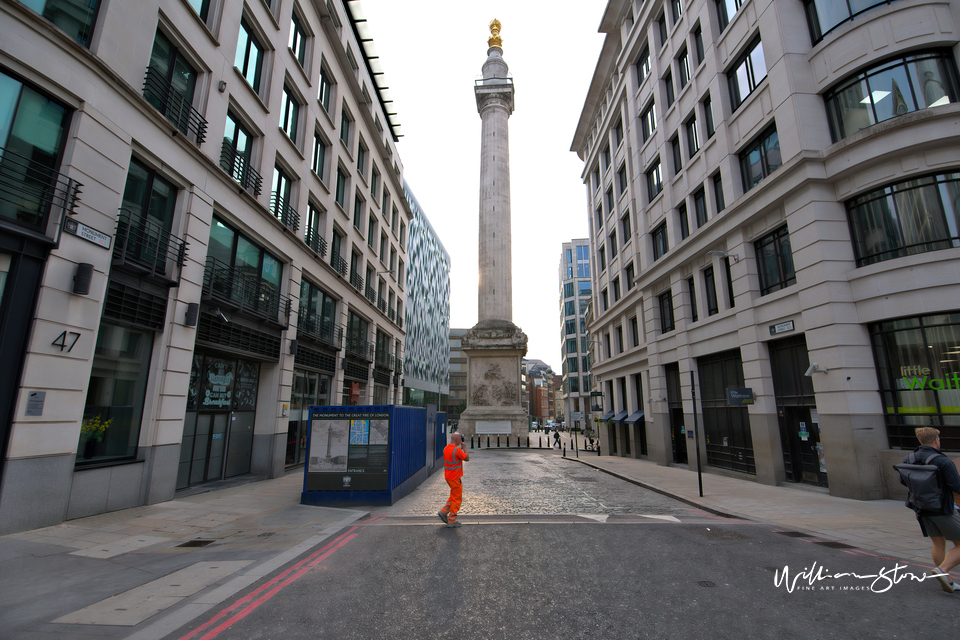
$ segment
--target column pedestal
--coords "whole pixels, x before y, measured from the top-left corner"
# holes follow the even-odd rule
[[[480,435],[521,437],[528,435],[528,417],[521,403],[521,361],[527,350],[527,336],[512,322],[493,320],[486,320],[477,324],[461,338],[461,347],[468,358],[468,372],[467,379],[468,407],[461,415],[459,422],[459,432],[466,437]]]

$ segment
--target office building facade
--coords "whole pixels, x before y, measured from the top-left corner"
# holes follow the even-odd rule
[[[591,335],[588,328],[586,317],[592,294],[590,239],[584,238],[563,243],[559,268],[560,294],[562,377],[562,409],[559,413],[563,416],[567,426],[572,429],[586,429],[590,423],[590,394],[592,390],[591,369]]]
[[[914,427],[936,426],[946,451],[960,451],[959,392],[955,383],[960,350],[960,213],[960,145],[957,60],[960,2],[886,1],[825,3],[814,0],[672,0],[665,2],[609,1],[600,29],[606,36],[571,148],[584,160],[594,287],[592,331],[598,338],[594,388],[603,393],[603,448],[612,455],[644,456],[661,464],[688,464],[699,441],[701,459],[710,470],[771,484],[792,483],[826,487],[832,495],[861,499],[887,498],[900,490],[890,466],[916,445]]]

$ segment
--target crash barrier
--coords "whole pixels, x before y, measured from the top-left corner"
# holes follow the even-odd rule
[[[500,448],[519,449],[523,448],[532,449],[553,449],[557,446],[548,435],[546,438],[539,436],[531,445],[531,440],[529,436],[526,437],[524,446],[520,436],[516,437],[515,444],[512,444],[510,436],[504,436],[504,440],[501,443],[501,437],[497,436],[495,440],[491,440],[491,436],[486,436],[484,441],[484,436],[470,436],[470,449],[486,449]],[[579,456],[579,451],[595,451],[598,456],[601,455],[599,442],[592,446],[573,446],[572,450],[578,458]],[[563,457],[566,457],[567,444],[563,442],[562,447]]]

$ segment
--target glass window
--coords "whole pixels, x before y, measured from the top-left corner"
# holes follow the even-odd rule
[[[948,50],[916,54],[885,61],[851,78],[845,79],[839,87],[829,90],[824,96],[834,142],[879,122],[919,110],[957,102],[959,96],[957,71],[952,54]]]
[[[701,64],[704,61],[705,53],[701,24],[697,24],[694,33],[695,48],[697,65]]]
[[[638,321],[636,316],[633,316],[630,320],[631,334],[633,342],[632,343],[634,347],[639,346],[640,342],[639,336]]]
[[[814,44],[822,40],[824,36],[840,25],[852,20],[857,16],[876,7],[889,4],[896,0],[804,0],[808,24],[812,40]]]
[[[616,302],[620,299],[621,295],[621,289],[620,280],[619,276],[614,279],[612,284],[613,288],[613,301]]]
[[[100,325],[83,416],[76,459],[77,465],[135,458],[137,452],[147,380],[149,375],[153,336],[151,332],[135,329],[104,321]]]
[[[619,194],[621,195],[626,192],[627,186],[627,177],[626,168],[623,164],[618,171],[618,186]]]
[[[690,299],[691,309],[691,322],[696,322],[698,318],[697,302],[696,300],[694,278],[690,276],[687,281],[688,294]]]
[[[778,137],[775,125],[766,130],[759,138],[739,154],[743,186],[745,192],[753,188],[774,171],[782,165],[782,159]]]
[[[358,173],[362,176],[366,177],[366,168],[368,152],[366,145],[361,135],[358,146],[357,157],[357,163]]]
[[[652,236],[654,260],[656,260],[666,254],[669,249],[669,246],[666,223],[662,223],[653,231]]]
[[[677,63],[679,86],[681,89],[691,80],[691,73],[688,50],[685,46],[681,51],[677,58]]]
[[[262,71],[263,53],[263,48],[244,18],[241,22],[235,61],[235,66],[257,94],[259,94]]]
[[[123,239],[123,249],[126,258],[149,265],[166,262],[169,246],[168,235],[172,225],[177,196],[177,190],[175,186],[137,160],[132,158],[129,168],[123,196],[120,221],[118,225],[119,234]]]
[[[598,254],[599,268],[602,273],[606,268],[606,264],[605,249],[602,243],[599,249]]]
[[[628,292],[635,286],[635,280],[636,280],[634,264],[630,263],[625,270],[626,286]]]
[[[291,26],[288,47],[293,53],[301,67],[305,67],[306,49],[306,42],[307,38],[299,17],[295,11],[291,16]]]
[[[349,151],[350,145],[352,121],[353,122],[345,107],[341,111],[341,117],[340,138],[343,143],[347,146]]]
[[[53,200],[65,130],[69,121],[69,112],[65,107],[9,76],[0,72],[0,163],[0,216],[41,230],[45,228],[50,205]]]
[[[703,270],[704,288],[708,317],[719,313],[719,310],[715,279],[713,267],[711,266]]]
[[[673,308],[672,291],[669,290],[659,296],[659,303],[661,327],[661,332],[665,333],[675,329],[674,314]]]
[[[24,4],[47,19],[84,47],[89,47],[100,4],[99,0],[25,0]],[[200,4],[199,0],[190,0],[193,5]]]
[[[729,308],[735,308],[735,298],[732,281],[732,276],[730,266],[730,261],[729,257],[725,257],[724,260],[725,271]],[[791,254],[790,263],[790,267],[792,270],[792,256]],[[786,249],[789,250],[789,244]]]
[[[622,118],[618,120],[614,130],[614,134],[615,144],[619,147],[623,139],[624,130],[623,129]]]
[[[301,280],[298,322],[298,332],[302,331],[311,337],[332,340],[335,334],[337,300],[323,289],[306,279]]]
[[[672,78],[672,72],[669,71],[663,76],[665,101],[667,109],[672,105],[675,99],[674,86]]]
[[[343,170],[338,166],[335,198],[337,203],[341,208],[345,208],[345,196],[347,188],[347,177]]]
[[[354,227],[359,230],[362,229],[365,201],[358,192],[355,196],[355,202],[353,219]]]
[[[577,282],[578,296],[590,296],[592,292],[591,285],[590,281],[584,281],[582,280]]]
[[[601,292],[602,304],[602,310],[605,311],[609,309],[609,302],[608,291],[605,287]]]
[[[646,172],[648,192],[648,200],[651,201],[662,192],[663,188],[661,165],[659,159],[657,159],[652,167]]]
[[[652,100],[650,103],[641,115],[642,136],[644,141],[648,140],[656,128],[656,113],[655,104]]]
[[[665,14],[661,13],[657,20],[658,29],[660,38],[660,46],[662,47],[666,44],[668,35],[667,32],[667,26]]]
[[[707,139],[711,138],[715,132],[714,117],[712,107],[712,101],[709,92],[702,101],[705,122]]]
[[[211,257],[217,261],[213,265],[218,271],[212,275],[213,287],[216,292],[251,304],[254,308],[278,305],[282,265],[278,259],[261,249],[247,238],[224,223],[215,216],[211,226],[210,241],[208,247],[208,271]],[[222,270],[231,269],[241,277],[235,277]]]
[[[679,139],[679,135],[675,135],[670,141],[673,160],[674,172],[675,175],[680,173],[682,166],[681,144]]]
[[[284,101],[281,114],[280,127],[295,145],[297,143],[298,123],[299,112],[300,106],[290,88],[285,84],[283,89]]]
[[[672,16],[674,24],[678,21],[682,15],[682,0],[671,0],[671,4]]]
[[[867,193],[846,203],[858,266],[863,266],[895,258],[960,246],[960,173],[948,173],[918,178],[890,185]]]
[[[695,212],[697,225],[697,229],[701,227],[707,222],[707,210],[706,205],[705,192],[703,187],[695,192],[694,197]]]
[[[721,174],[718,172],[712,177],[717,214],[721,212],[725,209],[725,202],[723,193],[722,180]]]
[[[691,159],[698,151],[700,147],[696,116],[694,114],[685,124],[688,147],[688,154]]]
[[[312,163],[312,171],[322,180],[326,181],[326,160],[328,153],[329,146],[318,131],[314,133],[314,145]]]
[[[574,287],[572,282],[564,283],[563,288],[564,298],[572,298],[574,295]]]
[[[319,77],[319,87],[318,100],[325,111],[329,112],[332,89],[332,84],[329,73],[324,66],[321,65]]]
[[[734,64],[731,71],[727,73],[730,92],[732,109],[736,110],[749,95],[756,89],[759,84],[768,75],[761,41],[758,35]]]
[[[761,296],[780,290],[796,283],[796,279],[787,227],[784,226],[761,238],[754,243],[757,257]]]
[[[636,65],[637,71],[637,78],[638,86],[642,84],[645,79],[649,74],[651,70],[650,55],[649,48],[645,47],[638,58]]]
[[[245,187],[249,186],[259,178],[250,167],[250,163],[252,148],[252,137],[248,130],[237,120],[233,113],[228,112],[225,127],[220,166],[239,184]],[[258,184],[255,189],[259,192]]]
[[[717,6],[718,18],[720,30],[724,30],[739,9],[746,0],[716,0]],[[832,1],[836,0],[827,0]]]
[[[685,204],[680,204],[677,210],[678,219],[680,230],[681,240],[682,240],[689,236],[689,225],[688,221],[687,208]]]

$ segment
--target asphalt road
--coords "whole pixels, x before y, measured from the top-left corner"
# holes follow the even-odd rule
[[[445,638],[509,639],[596,638],[960,638],[960,597],[944,593],[918,567],[850,549],[833,548],[794,537],[767,524],[718,517],[555,456],[538,452],[476,452],[466,468],[463,528],[447,529],[434,514],[446,495],[441,472],[395,506],[376,511],[167,638],[183,640]]]

